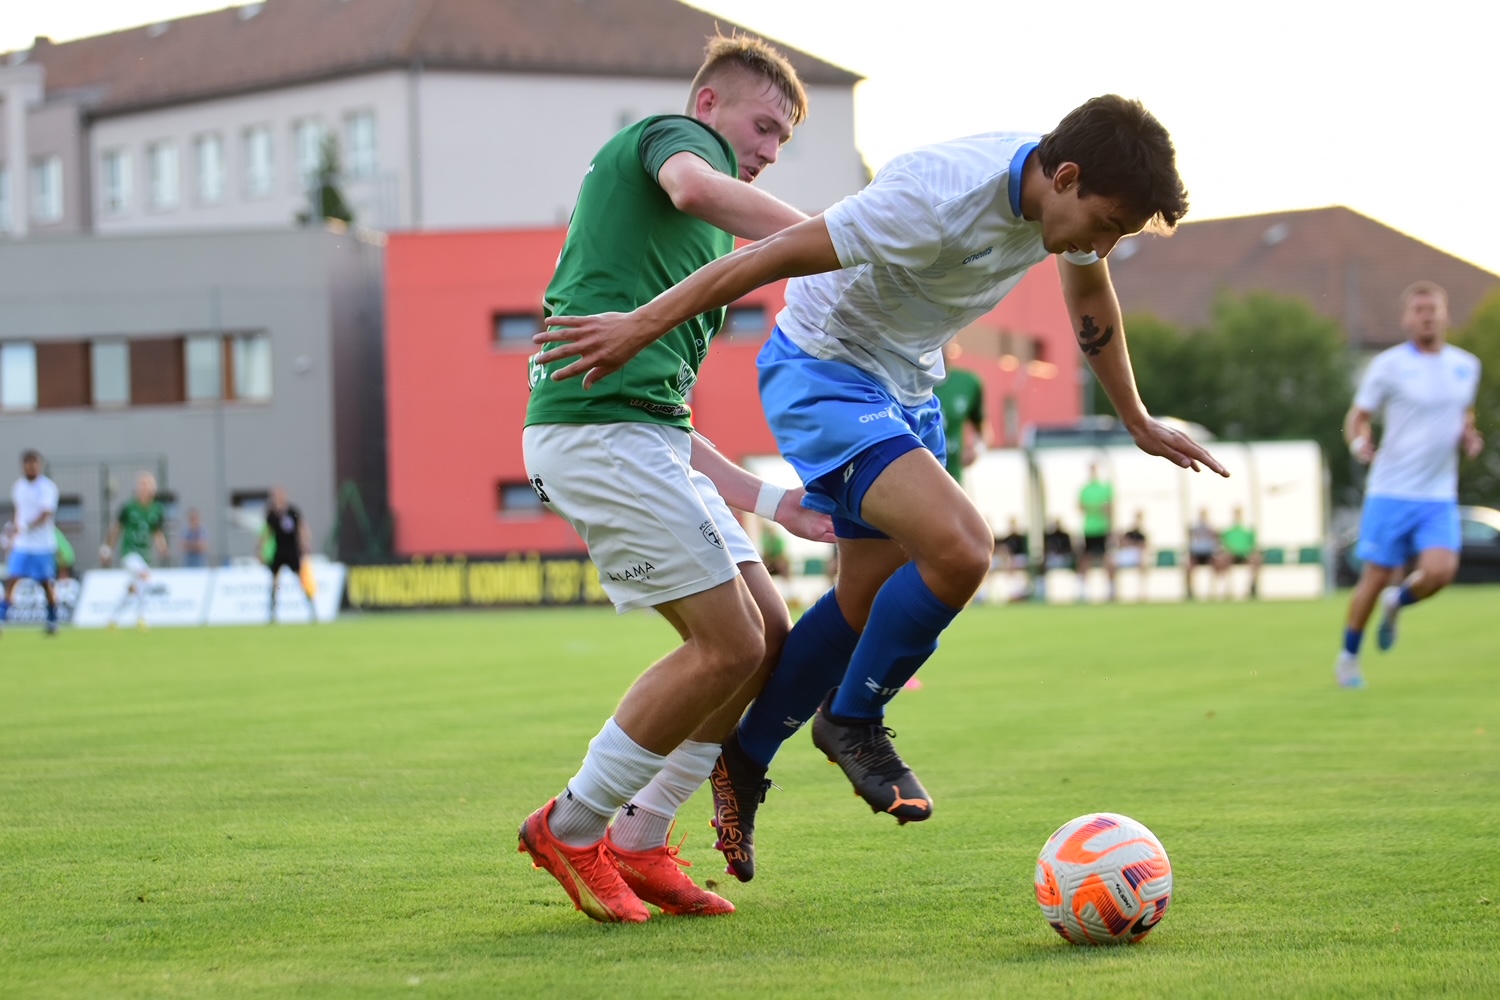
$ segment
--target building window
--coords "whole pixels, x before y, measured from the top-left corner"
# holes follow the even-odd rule
[[[130,380],[129,343],[124,340],[104,340],[93,342],[91,353],[91,399],[95,406],[119,406],[128,405],[130,401]]]
[[[147,149],[149,180],[149,198],[151,207],[158,210],[166,210],[176,207],[179,197],[179,167],[177,145],[170,140],[150,144]]]
[[[88,407],[90,400],[90,345],[88,341],[49,341],[36,344],[37,409],[58,409]]]
[[[248,128],[244,134],[244,153],[246,194],[251,197],[261,197],[271,193],[273,182],[273,160],[272,139],[269,127],[261,125]]]
[[[222,137],[216,133],[200,135],[195,141],[197,184],[197,199],[202,204],[215,204],[223,199],[225,188],[224,158]]]
[[[59,222],[63,216],[63,174],[61,157],[55,153],[32,161],[32,219],[41,225]]]
[[[502,481],[497,483],[497,512],[506,516],[536,516],[542,514],[545,509],[536,491],[529,482],[510,482]]]
[[[105,213],[109,215],[119,215],[129,211],[131,196],[131,161],[129,151],[121,148],[104,152],[102,168],[103,180],[103,205]]]
[[[729,307],[722,332],[732,338],[747,338],[766,337],[768,333],[766,309],[758,305]]]
[[[8,342],[0,345],[0,410],[32,410],[36,408],[37,397],[36,358],[35,346],[29,342]]]
[[[217,336],[195,336],[185,338],[186,397],[189,402],[209,401],[221,398],[223,387],[223,358],[224,352],[222,339]]]
[[[8,232],[12,229],[11,220],[10,177],[8,167],[0,163],[0,232]]]
[[[359,178],[367,178],[373,176],[377,170],[376,148],[375,117],[373,111],[362,111],[350,115],[347,119],[347,160],[345,167],[350,177]]]
[[[185,401],[185,354],[182,339],[174,337],[152,337],[129,341],[130,365],[130,403],[135,406],[175,404]]]
[[[495,343],[507,346],[533,346],[531,337],[543,329],[540,313],[496,313],[493,318]]]
[[[297,179],[301,189],[308,189],[315,181],[321,162],[323,144],[326,131],[322,122],[316,119],[304,119],[294,124],[294,143],[297,171]]]
[[[232,344],[232,363],[234,398],[247,401],[268,401],[271,397],[271,346],[269,333],[260,333],[235,335]]]

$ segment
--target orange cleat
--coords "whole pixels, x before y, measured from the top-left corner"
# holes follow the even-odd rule
[[[680,856],[681,843],[637,852],[624,850],[607,834],[605,840],[606,852],[613,860],[616,870],[626,885],[639,899],[657,906],[665,913],[674,915],[707,916],[732,913],[735,909],[732,903],[714,893],[698,887],[682,870],[693,865]]]
[[[584,847],[572,847],[556,839],[546,821],[556,803],[555,797],[528,817],[520,826],[518,852],[530,854],[534,867],[546,870],[561,884],[577,908],[597,922],[646,922],[650,915],[646,907],[621,878],[604,840]]]

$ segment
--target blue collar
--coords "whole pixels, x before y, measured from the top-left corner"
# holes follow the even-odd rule
[[[1030,153],[1037,148],[1038,142],[1026,142],[1018,149],[1011,161],[1008,182],[1008,191],[1010,206],[1014,216],[1018,219],[1022,219],[1021,192],[1022,179],[1026,160]]]

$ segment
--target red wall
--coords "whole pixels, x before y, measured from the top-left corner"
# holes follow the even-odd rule
[[[404,555],[498,555],[516,551],[577,552],[583,548],[570,526],[554,515],[505,515],[497,510],[496,484],[525,481],[520,435],[528,395],[527,346],[499,347],[493,342],[493,315],[537,312],[565,234],[564,228],[494,232],[397,234],[390,237],[386,259],[386,332],[390,499],[396,519],[396,551]],[[1078,359],[1052,264],[1036,267],[995,311],[966,331],[960,339],[967,351],[959,363],[978,371],[986,382],[989,416],[999,436],[1004,395],[1015,395],[1023,422],[1070,421],[1079,416]],[[776,451],[760,407],[753,362],[763,337],[721,338],[716,339],[693,397],[695,426],[733,459]],[[1043,360],[1057,366],[1050,378],[1045,367],[1005,372],[993,346],[1001,329],[1043,340]],[[769,325],[783,304],[784,283],[758,290],[739,304],[763,305]]]

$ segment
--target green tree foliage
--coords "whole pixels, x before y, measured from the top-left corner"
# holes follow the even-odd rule
[[[1460,497],[1462,502],[1490,506],[1500,506],[1500,289],[1496,289],[1483,300],[1464,326],[1453,334],[1451,342],[1477,355],[1482,365],[1481,381],[1475,407],[1477,427],[1486,435],[1486,448],[1477,460],[1464,460],[1460,473]]]
[[[353,212],[343,195],[340,185],[342,174],[339,146],[336,138],[331,135],[324,137],[321,149],[319,165],[309,192],[311,206],[315,211],[303,210],[296,215],[299,224],[306,225],[327,220],[336,220],[345,224],[351,223],[354,217]]]
[[[1175,416],[1201,424],[1219,437],[1232,440],[1312,439],[1321,445],[1331,467],[1336,497],[1342,497],[1351,480],[1342,434],[1342,422],[1353,395],[1350,366],[1343,336],[1337,324],[1319,315],[1299,299],[1254,293],[1241,297],[1224,296],[1216,303],[1210,327],[1191,334],[1151,316],[1131,316],[1126,323],[1128,341],[1143,402],[1153,414]],[[1101,411],[1113,412],[1104,400]]]

